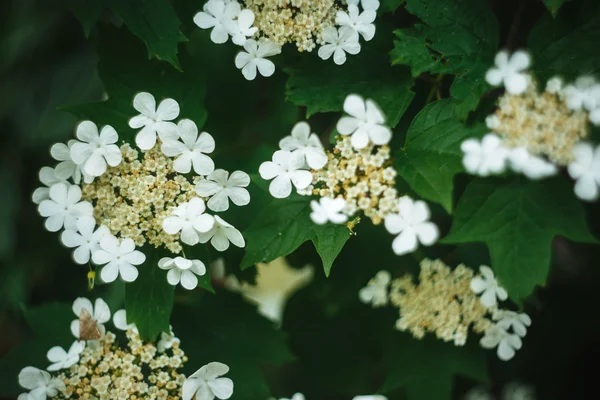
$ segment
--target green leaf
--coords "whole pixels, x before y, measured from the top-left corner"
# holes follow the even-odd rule
[[[547,276],[551,260],[551,243],[554,236],[561,235],[578,242],[598,243],[586,225],[584,212],[580,201],[574,196],[572,188],[564,179],[556,178],[543,181],[531,181],[520,178],[502,180],[498,179],[476,179],[469,185],[460,199],[454,214],[454,220],[449,235],[441,241],[445,243],[485,242],[489,248],[491,259],[491,266],[502,286],[506,289],[513,300],[520,302],[534,290],[535,285],[543,285]]]
[[[365,48],[358,56],[350,57],[347,62],[340,66],[336,65],[330,60],[325,62],[315,56],[302,58],[298,66],[286,70],[290,75],[286,88],[286,98],[297,106],[307,106],[307,118],[317,113],[342,111],[344,101],[347,95],[354,93],[375,101],[384,113],[390,126],[395,127],[413,99],[414,93],[410,90],[414,82],[409,73],[403,69],[391,68],[386,58],[381,56],[381,52]]]
[[[104,9],[104,0],[66,0],[66,6],[82,24],[86,37],[89,37],[92,30],[100,18]]]
[[[543,0],[544,3],[548,9],[551,13],[553,17],[556,17],[560,8],[568,1],[566,0]]]
[[[396,166],[399,174],[418,195],[428,200],[440,203],[450,214],[452,210],[453,182],[454,175],[464,170],[462,163],[462,152],[459,147],[462,141],[470,137],[480,136],[484,133],[484,129],[468,127],[459,121],[458,113],[452,101],[446,100],[441,100],[430,104],[417,115],[408,129],[406,142],[403,150],[397,153]]]
[[[187,41],[187,38],[181,32],[179,28],[181,24],[171,4],[166,0],[109,0],[110,6],[113,10],[123,21],[128,27],[130,31],[141,39],[146,44],[148,51],[148,58],[156,57],[157,59],[167,61],[178,69],[180,69],[177,57],[178,49],[178,43]]]
[[[410,28],[396,31],[397,39],[394,43],[395,47],[390,54],[393,65],[401,64],[410,66],[414,77],[426,72],[433,74],[451,74],[457,76],[450,90],[451,96],[462,103],[461,109],[464,115],[477,107],[480,98],[489,88],[484,78],[486,69],[492,64],[498,41],[498,29],[497,22],[487,3],[478,0],[406,0],[406,9],[420,19],[422,23]]]
[[[37,336],[51,340],[54,345],[69,346],[75,339],[70,330],[70,324],[72,320],[77,319],[72,310],[71,304],[65,303],[47,303],[37,307],[24,310],[24,315],[27,322],[31,329]]]
[[[418,340],[406,333],[394,332],[386,349],[384,361],[388,368],[384,384],[380,391],[385,393],[390,392],[403,386],[408,400],[452,400],[452,389],[453,379],[456,374],[484,382],[488,380],[486,372],[485,351],[472,342],[461,348],[439,340],[427,335],[424,339]]]
[[[378,11],[381,12],[394,12],[401,6],[404,1],[405,0],[381,0],[381,5]]]
[[[325,273],[329,275],[333,262],[350,236],[350,230],[344,225],[334,225],[330,224],[322,225],[314,224],[310,218],[310,199],[298,196],[292,196],[291,198],[280,200],[275,199],[262,210],[254,221],[244,232],[244,236],[247,240],[246,247],[246,252],[241,264],[243,269],[261,262],[270,262],[281,256],[285,256],[291,253],[306,241],[312,240],[315,247],[323,262]]]

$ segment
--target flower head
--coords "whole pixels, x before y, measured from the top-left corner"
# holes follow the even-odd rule
[[[19,384],[24,388],[29,390],[30,399],[46,399],[47,396],[52,397],[56,396],[60,390],[64,390],[65,386],[64,382],[57,378],[52,378],[48,372],[32,367],[25,367],[20,371],[18,379],[19,379]]]
[[[581,76],[573,84],[565,86],[562,90],[561,93],[565,100],[565,103],[569,109],[576,111],[584,109],[591,111],[600,106],[600,85],[593,76]]]
[[[179,104],[173,99],[169,98],[162,100],[157,109],[155,97],[151,94],[146,92],[140,92],[134,97],[133,106],[141,114],[134,117],[129,120],[129,126],[134,129],[142,128],[136,136],[135,140],[138,147],[142,150],[148,150],[155,146],[157,134],[163,141],[176,135],[176,125],[171,121],[178,117],[180,110]]]
[[[575,159],[568,167],[568,172],[571,177],[576,180],[575,189],[575,194],[583,200],[592,201],[598,198],[599,194],[600,178],[600,146],[593,148],[592,144],[585,142],[580,142],[575,145],[573,149],[573,155]]]
[[[50,187],[57,183],[62,183],[66,185],[70,184],[64,179],[60,179],[56,176],[56,172],[54,168],[49,167],[45,166],[40,169],[39,174],[39,181],[45,185],[45,187],[36,188],[32,195],[32,200],[34,203],[39,205],[43,201],[49,199]]]
[[[367,285],[359,291],[359,297],[361,301],[366,304],[372,304],[373,307],[380,307],[388,304],[388,290],[391,280],[391,276],[388,271],[382,270],[377,273],[374,278],[369,281]]]
[[[215,148],[215,142],[213,137],[207,132],[203,132],[198,136],[198,129],[195,123],[188,119],[181,119],[177,126],[177,133],[181,141],[173,137],[164,140],[160,150],[166,155],[170,157],[177,157],[173,164],[173,168],[176,172],[183,173],[189,173],[193,167],[194,171],[199,175],[207,175],[214,171],[215,165],[213,161],[207,154],[213,152]]]
[[[114,313],[113,318],[113,323],[116,328],[123,331],[127,331],[131,330],[135,332],[139,331],[137,330],[135,323],[127,323],[127,318],[126,309],[121,309]]]
[[[241,46],[245,44],[248,39],[247,38],[251,37],[258,31],[258,27],[253,27],[255,16],[253,12],[248,9],[243,9],[238,15],[236,20],[232,20],[226,21],[225,25],[229,34],[232,36],[232,40],[234,44]]]
[[[397,255],[401,255],[409,253],[417,249],[419,242],[427,246],[433,244],[437,239],[439,235],[439,231],[436,225],[429,221],[430,216],[430,212],[426,203],[420,200],[416,201],[407,196],[403,196],[398,201],[398,213],[391,213],[386,216],[385,221],[385,226],[388,231],[394,235],[398,234],[392,244],[392,248]]]
[[[167,276],[167,280],[171,285],[175,286],[180,283],[186,290],[191,290],[197,287],[198,283],[198,279],[196,275],[201,276],[206,274],[206,266],[199,260],[191,260],[181,257],[172,258],[164,257],[159,260],[158,264],[159,268],[168,270]]]
[[[173,214],[165,219],[162,226],[166,233],[173,235],[181,232],[181,241],[186,244],[191,245],[197,244],[199,240],[199,233],[204,233],[210,231],[215,222],[213,216],[204,213],[205,209],[204,201],[200,198],[194,197],[188,202],[182,204],[173,210]]]
[[[95,264],[104,265],[100,275],[103,281],[108,283],[113,281],[120,275],[123,280],[127,282],[132,282],[136,280],[139,273],[136,266],[141,264],[146,260],[146,256],[141,252],[135,249],[135,244],[131,238],[125,238],[120,240],[112,235],[106,235],[100,241],[100,248],[93,253],[92,259]]]
[[[503,329],[508,331],[511,327],[515,334],[521,337],[525,337],[527,332],[527,327],[529,327],[532,322],[530,317],[525,313],[518,313],[514,311],[506,310],[497,310],[493,315],[493,319],[497,321],[497,325]]]
[[[250,178],[248,174],[242,171],[234,171],[229,177],[229,172],[221,169],[217,169],[208,175],[206,179],[197,183],[195,190],[198,195],[205,198],[210,197],[207,203],[208,208],[217,212],[229,210],[229,199],[237,206],[242,206],[247,205],[250,201],[250,195],[246,188],[250,182]]]
[[[510,151],[504,147],[500,138],[494,134],[488,133],[480,140],[473,138],[465,140],[461,145],[461,149],[464,153],[463,162],[464,167],[469,173],[476,174],[480,176],[487,176],[491,174],[498,174],[505,171],[507,159]]]
[[[376,28],[373,22],[376,17],[376,12],[373,10],[366,10],[361,13],[356,5],[350,4],[349,3],[347,12],[341,11],[337,11],[336,18],[336,24],[342,26],[348,26],[352,28],[357,32],[362,35],[365,40],[369,41],[374,37]]]
[[[76,221],[76,230],[68,229],[62,232],[61,239],[64,245],[70,248],[76,248],[73,254],[74,261],[80,264],[87,264],[89,261],[92,253],[100,247],[99,244],[100,240],[105,236],[110,234],[109,229],[103,225],[94,230],[96,224],[95,219],[91,216],[83,216]]]
[[[76,136],[80,141],[75,141],[70,147],[70,156],[74,163],[81,166],[83,174],[95,177],[101,176],[107,170],[107,164],[113,167],[119,165],[122,159],[121,151],[116,143],[118,139],[118,134],[112,126],[107,125],[103,127],[99,134],[97,125],[90,121],[84,121],[77,126]]]
[[[328,197],[321,197],[318,202],[316,200],[312,200],[310,204],[312,211],[310,215],[313,222],[317,224],[322,225],[328,222],[331,222],[335,224],[341,224],[347,222],[348,217],[344,214],[342,212],[346,206],[346,201],[342,198],[338,198],[332,199]]]
[[[79,354],[84,350],[86,341],[77,341],[73,342],[67,353],[62,347],[58,346],[53,347],[48,351],[47,356],[48,360],[53,363],[46,369],[49,371],[57,371],[57,370],[69,368],[79,362]]]
[[[227,27],[233,24],[235,19],[240,13],[241,9],[240,4],[236,1],[210,0],[204,5],[202,12],[198,12],[194,17],[193,22],[199,27],[203,29],[213,28],[210,37],[213,42],[219,44],[227,42],[229,36]]]
[[[299,153],[303,154],[306,163],[311,169],[318,170],[324,167],[328,160],[319,137],[315,133],[311,133],[310,125],[305,122],[299,122],[292,128],[291,136],[287,136],[280,140],[279,145],[282,150],[289,151],[293,153]]]
[[[507,91],[511,94],[518,95],[524,92],[528,86],[528,76],[524,71],[531,65],[531,59],[528,53],[521,51],[517,51],[511,55],[506,51],[500,51],[495,58],[495,68],[491,68],[486,75],[486,79],[489,84],[496,86],[504,85]]]
[[[218,251],[224,251],[228,249],[230,242],[236,246],[242,248],[245,246],[245,241],[239,230],[218,216],[214,216],[214,224],[212,228],[206,232],[199,233],[199,239],[200,243],[205,243],[210,240],[213,247]]]
[[[346,53],[354,55],[358,54],[361,49],[359,42],[358,32],[353,28],[349,26],[342,26],[339,30],[334,27],[328,27],[323,30],[322,36],[322,40],[326,43],[319,48],[318,53],[319,57],[325,60],[329,59],[333,54],[333,61],[338,65],[344,64],[346,60]]]
[[[56,232],[63,228],[75,230],[77,227],[77,219],[86,216],[91,216],[93,212],[93,208],[92,204],[86,201],[81,201],[81,187],[74,185],[70,185],[63,183],[56,183],[49,189],[49,199],[41,202],[38,208],[40,215],[47,218],[45,224],[46,228],[52,232]]]
[[[176,338],[174,334],[171,326],[170,325],[169,333],[161,332],[160,339],[157,344],[157,348],[158,352],[162,353],[169,349],[173,348],[173,345],[180,343],[180,339]]]
[[[479,267],[480,275],[473,278],[470,285],[472,291],[477,294],[482,294],[480,299],[482,304],[487,307],[494,307],[497,303],[496,297],[497,298],[502,301],[506,300],[508,296],[506,290],[500,286],[494,275],[492,269],[487,266],[483,265]]]
[[[351,135],[351,144],[357,150],[363,149],[371,142],[376,145],[383,145],[388,143],[391,139],[392,133],[389,127],[385,126],[385,117],[374,101],[368,99],[365,101],[362,97],[352,94],[347,96],[344,102],[344,111],[350,116],[344,116],[337,122],[337,130],[343,135]]]
[[[63,143],[57,143],[52,146],[50,151],[53,158],[60,162],[55,169],[55,174],[58,179],[67,179],[71,178],[75,184],[80,184],[82,176],[84,177],[84,181],[88,183],[92,181],[94,177],[84,173],[81,165],[76,164],[71,157],[71,147],[78,141],[74,140],[69,140],[68,146]]]
[[[268,180],[273,179],[269,187],[270,194],[276,198],[286,198],[291,194],[292,188],[292,184],[298,189],[303,189],[309,186],[312,181],[312,175],[309,171],[300,169],[304,167],[304,154],[297,152],[292,153],[284,150],[279,150],[274,153],[271,161],[264,162],[260,165],[259,172],[262,178]]]
[[[242,73],[247,80],[254,80],[258,71],[262,76],[267,77],[272,76],[275,70],[275,66],[274,63],[266,58],[281,53],[281,48],[273,42],[266,40],[262,40],[258,42],[252,39],[247,39],[243,46],[245,50],[238,53],[235,59],[235,64],[237,68],[242,70]]]
[[[540,179],[554,175],[558,172],[557,166],[541,157],[533,155],[524,147],[517,147],[509,150],[508,160],[513,171],[522,173],[530,179]]]
[[[99,298],[96,299],[93,306],[92,303],[89,299],[81,297],[75,300],[73,304],[72,309],[77,318],[71,322],[70,328],[73,335],[78,339],[80,338],[80,322],[79,318],[83,309],[87,311],[97,325],[101,333],[104,334],[105,328],[103,324],[109,321],[111,316],[110,310],[107,304],[103,299]]]
[[[490,349],[497,347],[497,354],[500,359],[504,361],[507,361],[513,358],[516,350],[520,349],[522,345],[522,340],[518,335],[509,333],[504,329],[498,325],[494,325],[489,328],[481,339],[480,344],[483,348]]]
[[[233,395],[233,385],[232,379],[221,377],[229,372],[229,366],[218,362],[211,362],[198,370],[187,378],[183,384],[182,395],[182,400],[191,400],[195,395],[197,400],[213,400],[215,397],[222,400],[228,399]]]

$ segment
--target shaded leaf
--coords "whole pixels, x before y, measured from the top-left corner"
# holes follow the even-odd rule
[[[24,310],[24,316],[32,331],[40,337],[51,340],[54,345],[69,346],[75,339],[70,330],[70,324],[72,320],[77,319],[73,313],[71,304],[65,303],[47,303],[37,307]]]
[[[67,0],[65,5],[79,21],[82,25],[86,36],[89,37],[92,30],[100,18],[105,6],[105,0]]]
[[[558,12],[563,5],[568,1],[566,0],[543,0],[544,3],[554,18],[558,13]]]

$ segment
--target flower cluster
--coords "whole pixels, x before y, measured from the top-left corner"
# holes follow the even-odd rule
[[[486,123],[491,132],[481,139],[467,139],[462,145],[464,156],[463,162],[468,172],[482,176],[502,173],[508,168],[531,179],[540,179],[556,174],[559,167],[568,167],[569,174],[576,180],[575,193],[584,200],[594,200],[599,196],[600,174],[600,149],[583,140],[589,136],[590,124],[600,125],[600,84],[592,77],[580,77],[572,84],[565,84],[560,77],[549,79],[543,92],[539,93],[537,80],[526,71],[531,63],[530,55],[520,50],[511,55],[503,51],[496,56],[495,67],[487,71],[486,80],[494,86],[504,85],[506,91],[499,101],[497,111],[486,119]]]
[[[77,339],[67,352],[57,345],[48,351],[47,357],[51,364],[46,371],[33,367],[26,367],[19,373],[19,384],[30,392],[19,395],[19,400],[36,400],[51,397],[58,399],[85,399],[94,400],[135,399],[190,400],[196,394],[196,400],[229,399],[233,392],[233,383],[230,379],[220,377],[228,372],[228,366],[217,362],[209,363],[187,378],[179,372],[188,359],[179,345],[180,341],[171,332],[162,334],[157,344],[142,341],[135,324],[127,323],[125,310],[117,311],[112,319],[116,328],[126,331],[127,347],[119,347],[115,334],[106,330],[102,323],[110,321],[110,311],[103,299],[97,299],[94,308],[88,299],[78,297],[73,304],[73,309],[79,319],[72,322],[71,327]],[[85,340],[85,332],[92,327],[97,328],[99,334],[96,340]],[[86,315],[93,315],[93,319],[85,319]],[[49,372],[57,372],[54,377]]]
[[[179,116],[180,106],[174,99],[165,99],[157,106],[155,98],[151,94],[143,92],[135,96],[133,106],[140,114],[130,119],[129,124],[132,129],[140,129],[134,139],[139,151],[127,143],[117,146],[118,136],[113,128],[106,126],[100,132],[93,122],[85,121],[77,126],[77,141],[54,145],[50,153],[60,162],[55,168],[44,167],[40,172],[40,180],[49,187],[37,188],[33,195],[34,202],[38,203],[40,215],[47,217],[46,228],[54,232],[64,228],[61,238],[64,245],[75,249],[73,255],[75,262],[85,264],[91,261],[102,268],[100,276],[104,282],[111,282],[120,277],[129,283],[138,277],[137,267],[145,262],[146,256],[135,248],[147,245],[161,247],[176,255],[182,252],[184,244],[190,246],[210,241],[217,251],[225,251],[231,243],[242,248],[246,243],[239,231],[219,216],[206,213],[206,205],[211,211],[220,212],[228,210],[230,201],[237,206],[249,204],[250,197],[246,188],[250,182],[249,176],[240,170],[231,173],[217,168],[208,154],[214,152],[215,140],[206,132],[199,133],[196,124],[188,119],[172,122]],[[168,280],[173,286],[180,282],[185,289],[194,289],[197,284],[196,275],[205,275],[206,269],[201,261],[177,257],[173,263],[159,262],[159,268],[169,269]]]
[[[484,335],[480,342],[483,348],[498,348],[497,353],[500,359],[509,360],[522,345],[521,338],[526,335],[526,327],[532,323],[527,314],[497,308],[497,299],[507,300],[507,292],[499,286],[490,267],[480,266],[481,275],[475,276],[472,270],[461,264],[453,270],[441,261],[424,259],[420,265],[419,284],[414,284],[412,275],[408,275],[392,280],[388,271],[380,271],[359,293],[359,297],[362,302],[377,307],[384,306],[390,303],[395,307],[399,308],[400,316],[396,323],[396,329],[410,332],[415,338],[420,339],[428,332],[447,342],[452,342],[457,346],[463,346],[467,341],[469,329]]]

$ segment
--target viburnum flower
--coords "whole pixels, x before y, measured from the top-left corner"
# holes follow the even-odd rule
[[[322,35],[322,39],[325,44],[320,47],[318,51],[318,56],[324,60],[328,59],[333,55],[334,62],[338,65],[344,64],[346,60],[346,53],[354,55],[358,54],[361,50],[358,33],[354,28],[347,26],[342,26],[339,30],[331,26],[324,29]]]
[[[70,248],[76,248],[73,254],[74,261],[80,264],[87,264],[89,261],[92,253],[99,248],[99,241],[105,236],[110,234],[110,230],[104,225],[100,226],[94,231],[96,224],[94,217],[90,216],[85,216],[78,219],[76,223],[76,230],[68,229],[62,232],[61,239],[64,245]]]
[[[229,34],[232,36],[232,42],[239,46],[243,46],[247,40],[247,38],[252,37],[258,30],[258,28],[252,26],[255,20],[255,16],[253,12],[248,9],[243,9],[238,15],[236,20],[226,21],[225,25]]]
[[[312,200],[310,204],[312,211],[310,215],[313,222],[317,224],[322,225],[329,221],[335,224],[342,224],[348,221],[348,217],[341,212],[346,206],[346,201],[342,198],[338,198],[332,199],[328,197],[321,197],[318,202],[316,200]]]
[[[40,187],[35,190],[32,195],[32,200],[34,203],[39,205],[43,201],[49,199],[50,187],[57,183],[62,183],[66,185],[70,185],[65,179],[61,179],[57,178],[55,173],[55,169],[50,167],[45,166],[40,169],[39,174],[39,180],[47,187]]]
[[[282,398],[278,400],[305,400],[305,396],[301,393],[295,393],[292,397],[288,399],[289,398]]]
[[[427,246],[431,245],[438,239],[439,231],[436,225],[429,221],[430,215],[430,211],[426,203],[420,200],[416,201],[407,196],[403,196],[398,201],[398,213],[391,213],[386,216],[384,222],[386,228],[391,234],[398,235],[394,240],[392,244],[392,249],[397,255],[401,255],[409,253],[417,249],[419,242]]]
[[[176,338],[174,334],[171,325],[169,328],[169,333],[163,332],[161,332],[160,339],[157,344],[157,350],[162,353],[168,349],[171,349],[175,343],[179,344],[180,343],[180,339]]]
[[[350,27],[363,36],[366,41],[370,41],[374,37],[376,29],[373,23],[376,17],[376,12],[373,10],[366,10],[360,13],[358,6],[349,3],[347,12],[341,11],[337,11],[336,16],[336,24],[342,26],[348,26]]]
[[[518,335],[509,333],[504,329],[497,325],[493,325],[486,331],[484,336],[480,339],[480,344],[483,348],[490,349],[497,347],[497,354],[500,359],[504,361],[507,361],[513,358],[516,350],[520,349],[522,345],[522,340]]]
[[[103,281],[108,283],[112,282],[120,275],[123,280],[127,282],[132,282],[136,280],[139,273],[136,266],[141,264],[146,260],[146,256],[135,248],[135,244],[131,238],[125,238],[120,240],[112,235],[106,235],[100,241],[100,249],[93,252],[92,259],[95,264],[104,265],[101,271],[100,275]]]
[[[93,208],[92,204],[86,201],[81,201],[81,188],[76,185],[70,185],[63,183],[56,183],[49,189],[49,199],[42,201],[39,205],[38,210],[41,216],[46,217],[45,226],[50,232],[56,232],[63,228],[63,226],[67,229],[77,229],[76,223],[78,218],[85,216],[91,216],[93,212]]]
[[[203,200],[195,197],[189,201],[180,205],[173,211],[173,215],[166,218],[163,223],[163,228],[167,234],[176,234],[181,232],[181,241],[186,244],[193,246],[199,242],[199,232],[204,233],[210,231],[215,222],[213,216],[204,213],[205,209],[205,205]]]
[[[389,399],[385,396],[381,395],[362,395],[360,396],[356,396],[351,400],[387,400]]]
[[[63,381],[57,378],[52,378],[50,374],[47,372],[34,367],[25,367],[20,372],[18,377],[19,383],[23,388],[30,390],[29,395],[31,399],[35,400],[46,399],[47,397],[53,397],[58,395],[58,392],[65,389],[65,385]]]
[[[78,141],[74,140],[69,140],[68,146],[63,143],[57,143],[52,146],[50,151],[53,158],[58,161],[62,161],[55,167],[55,174],[58,179],[63,179],[65,180],[71,178],[75,184],[80,184],[82,175],[85,183],[90,183],[93,181],[94,177],[83,173],[81,165],[77,165],[72,159],[70,149]]]
[[[175,286],[181,283],[181,286],[188,290],[191,290],[197,287],[198,283],[198,279],[196,275],[201,276],[206,274],[206,266],[199,260],[191,260],[181,257],[170,258],[165,256],[158,261],[158,265],[160,269],[168,270],[167,276],[167,280],[171,285]]]
[[[235,18],[240,14],[241,7],[237,1],[211,0],[203,6],[203,11],[196,14],[193,19],[194,23],[199,27],[203,29],[213,28],[210,35],[211,40],[218,45],[227,42],[229,36],[227,26],[233,23]]]
[[[511,55],[506,51],[499,51],[495,58],[495,68],[491,68],[486,75],[486,81],[493,86],[497,86],[504,85],[508,93],[515,95],[520,95],[528,88],[528,75],[524,72],[531,65],[531,59],[528,53],[521,51],[517,51]]]
[[[500,138],[496,134],[488,133],[480,140],[473,138],[465,140],[461,145],[461,149],[464,153],[463,162],[464,167],[469,173],[481,176],[487,176],[491,174],[498,174],[503,172],[506,168],[507,159],[510,151],[504,147]]]
[[[561,92],[565,99],[565,103],[569,109],[576,111],[584,109],[591,111],[600,106],[600,86],[594,77],[590,76],[582,76],[577,78],[574,84],[565,86]]]
[[[156,100],[152,94],[145,92],[140,92],[134,98],[133,107],[141,114],[133,117],[129,121],[129,126],[134,129],[142,128],[136,136],[135,140],[138,147],[143,150],[150,150],[156,143],[156,138],[157,134],[163,140],[170,138],[176,137],[176,125],[171,121],[178,117],[180,110],[179,104],[173,99],[170,98],[164,99],[156,109]]]
[[[187,378],[184,383],[182,389],[182,400],[191,400],[195,395],[197,400],[213,400],[215,397],[222,400],[229,399],[233,393],[233,382],[230,378],[221,377],[229,372],[229,367],[223,363],[217,362],[211,362],[198,370]]]
[[[306,163],[311,169],[318,170],[322,169],[328,161],[328,159],[321,142],[319,138],[315,133],[311,133],[311,129],[308,123],[303,121],[295,124],[293,128],[290,136],[287,136],[280,140],[279,145],[282,150],[289,151],[293,153],[299,153],[303,154]]]
[[[245,246],[245,241],[239,230],[218,216],[214,216],[214,225],[208,232],[199,232],[199,239],[200,243],[205,243],[210,240],[213,247],[218,251],[224,251],[228,249],[230,242],[236,246],[242,248]]]
[[[136,323],[128,323],[127,320],[126,311],[125,309],[121,309],[114,313],[113,318],[113,323],[117,329],[124,331],[133,330],[131,331],[137,332],[138,330],[135,324]]]
[[[600,178],[600,146],[594,148],[591,143],[585,142],[581,142],[574,145],[573,151],[573,155],[575,159],[568,167],[568,172],[571,177],[576,180],[575,189],[575,194],[580,198],[584,200],[592,201],[598,198],[599,194]]]
[[[375,102],[369,99],[365,101],[362,97],[352,94],[346,97],[343,107],[345,112],[350,116],[344,116],[337,122],[337,130],[343,135],[351,135],[351,144],[357,150],[363,149],[368,145],[370,141],[376,145],[382,145],[387,144],[391,140],[392,134],[391,129],[384,125],[385,121],[384,115]]]
[[[311,172],[306,170],[302,170],[305,161],[302,153],[297,152],[293,153],[283,150],[277,150],[272,157],[272,161],[267,161],[262,163],[259,168],[259,173],[262,178],[266,180],[274,179],[269,186],[269,190],[272,196],[276,198],[286,198],[291,194],[292,188],[292,184],[298,189],[304,189],[310,185],[313,178]]]
[[[235,59],[235,64],[237,68],[242,70],[243,76],[248,80],[254,80],[258,71],[262,76],[267,77],[272,76],[275,71],[275,67],[274,63],[266,58],[280,53],[281,49],[277,44],[268,40],[262,40],[258,42],[252,39],[247,39],[243,46],[245,50],[238,53]]]
[[[86,342],[77,340],[72,343],[67,353],[63,348],[59,346],[55,346],[50,349],[47,354],[47,358],[52,364],[46,368],[49,371],[57,371],[57,370],[69,368],[79,362],[79,356],[84,349]]]
[[[250,183],[250,178],[248,174],[242,171],[234,171],[229,177],[229,172],[221,169],[217,169],[211,173],[203,180],[197,183],[195,190],[198,195],[205,198],[210,197],[207,203],[208,208],[217,212],[229,210],[229,198],[236,206],[242,206],[247,205],[250,201],[250,195],[246,188]]]
[[[531,179],[540,179],[554,175],[558,172],[556,165],[538,156],[535,156],[529,153],[527,149],[523,147],[509,149],[508,159],[512,170],[516,172],[520,172]]]
[[[363,304],[372,304],[373,307],[379,307],[387,305],[388,301],[388,290],[391,280],[391,276],[388,271],[382,270],[377,273],[374,278],[369,281],[367,285],[359,291],[359,298]]]
[[[195,123],[188,119],[181,119],[177,125],[177,132],[182,141],[180,141],[175,138],[164,139],[160,150],[169,157],[177,157],[173,164],[173,169],[178,172],[183,173],[189,173],[193,167],[194,171],[199,175],[207,175],[214,171],[215,165],[213,161],[206,153],[212,153],[215,148],[215,142],[213,137],[207,132],[203,132],[198,136],[198,129]]]
[[[94,177],[102,176],[107,168],[107,164],[113,167],[119,165],[122,159],[122,155],[118,145],[114,144],[118,141],[118,134],[112,126],[108,125],[104,126],[99,134],[97,125],[90,121],[84,121],[77,126],[76,136],[82,142],[76,141],[70,146],[70,155],[73,162],[80,166],[84,174]]]
[[[83,309],[85,309],[96,323],[101,333],[104,334],[105,328],[103,324],[109,321],[111,316],[110,310],[106,302],[101,298],[96,299],[93,306],[92,303],[89,299],[81,297],[75,300],[73,304],[72,309],[77,318],[71,322],[70,328],[73,335],[78,339],[80,334],[80,323],[79,318]]]
[[[470,286],[472,291],[477,294],[481,294],[480,300],[483,305],[487,307],[491,307],[497,304],[496,298],[502,301],[506,300],[508,296],[506,290],[500,286],[498,282],[495,278],[492,269],[487,266],[483,265],[479,267],[480,275],[475,277],[471,280]]]
[[[512,328],[514,333],[521,337],[525,337],[527,332],[527,327],[529,327],[532,322],[530,317],[525,313],[518,313],[514,311],[508,310],[498,310],[494,312],[493,317],[499,327],[505,330]]]
[[[377,0],[361,0],[363,1],[355,0],[347,0],[347,4],[349,5],[353,5],[358,6],[359,2],[364,10],[370,10],[377,11],[381,3]]]

